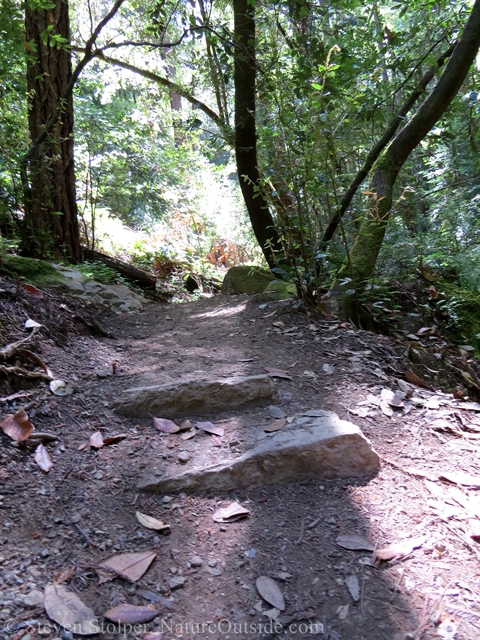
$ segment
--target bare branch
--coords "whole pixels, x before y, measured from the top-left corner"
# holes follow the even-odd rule
[[[230,146],[233,146],[233,135],[226,123],[220,117],[217,113],[190,93],[182,86],[168,79],[115,58],[105,56],[101,50],[97,50],[96,57],[110,64],[120,67],[138,74],[150,80],[167,88],[171,91],[183,97],[194,106],[204,112],[219,128],[222,132],[225,139]]]

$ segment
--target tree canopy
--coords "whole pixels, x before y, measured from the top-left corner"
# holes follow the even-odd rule
[[[375,278],[408,271],[423,263],[442,270],[454,269],[463,286],[476,288],[480,272],[478,263],[479,207],[479,2],[436,1],[315,2],[292,0],[285,2],[185,2],[128,0],[106,3],[70,0],[70,26],[60,21],[61,0],[28,0],[25,11],[17,0],[8,0],[0,7],[0,67],[3,81],[0,96],[0,224],[4,236],[19,228],[25,250],[38,256],[63,252],[72,259],[81,260],[80,235],[85,246],[95,245],[96,215],[101,211],[134,227],[151,231],[157,223],[172,228],[181,220],[186,234],[209,252],[221,238],[215,229],[222,214],[222,202],[218,200],[215,220],[208,217],[208,192],[233,194],[235,216],[247,245],[246,218],[266,259],[278,277],[294,280],[300,293],[313,300],[333,283],[342,296],[355,300]],[[67,165],[76,171],[76,203],[67,210],[56,175],[65,173]],[[62,55],[73,70],[61,77]],[[73,173],[66,181],[75,189]],[[72,119],[67,116],[72,95]],[[30,32],[33,17],[37,33]],[[238,178],[232,176],[235,159]]]

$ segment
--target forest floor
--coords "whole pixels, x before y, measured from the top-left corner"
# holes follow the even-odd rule
[[[29,346],[56,375],[73,386],[74,394],[63,397],[52,395],[46,382],[18,379],[15,387],[0,382],[0,420],[23,405],[37,431],[55,434],[58,440],[44,442],[54,464],[48,474],[38,468],[33,455],[39,440],[17,443],[0,433],[0,636],[13,640],[73,638],[45,613],[41,594],[49,583],[64,585],[95,612],[102,639],[126,637],[169,639],[324,638],[334,640],[418,640],[438,637],[465,640],[480,638],[480,512],[479,413],[480,406],[456,401],[451,394],[420,388],[403,381],[405,343],[364,331],[334,319],[312,317],[289,301],[263,303],[257,296],[217,296],[177,305],[148,302],[143,313],[129,315],[101,314],[101,324],[112,337],[95,337],[75,320],[75,300],[52,292],[36,299],[3,278],[0,298],[3,345],[24,338],[27,315],[43,325]],[[178,454],[186,450],[192,459],[206,452],[214,459],[242,449],[241,423],[261,432],[272,420],[267,406],[248,406],[207,415],[184,416],[192,420],[224,421],[225,434],[221,439],[199,431],[190,441],[158,432],[151,418],[131,419],[112,412],[111,403],[127,388],[186,379],[264,373],[265,366],[284,370],[291,379],[275,378],[276,396],[272,403],[290,415],[309,409],[329,409],[360,427],[382,459],[380,471],[374,478],[304,481],[206,496],[184,494],[167,496],[138,492],[137,481],[152,460],[166,460],[182,469]],[[98,562],[117,553],[155,551],[155,560],[136,583],[121,577],[99,584]],[[103,612],[123,603],[153,607],[159,612],[154,620],[132,629],[105,621]],[[261,598],[256,586],[257,577],[266,575],[275,580],[285,600],[285,610],[280,612]],[[213,512],[235,500],[250,511],[246,519],[221,525],[213,520]],[[168,523],[172,532],[167,536],[139,525],[137,511]],[[89,445],[89,437],[98,430],[106,437],[125,433],[125,438],[96,450]],[[382,549],[406,540],[387,562],[374,562],[368,548]],[[408,393],[399,409],[381,401],[399,386]],[[336,542],[342,534],[356,534],[359,550],[345,548]]]

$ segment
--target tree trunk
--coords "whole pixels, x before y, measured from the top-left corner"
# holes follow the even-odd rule
[[[35,257],[53,257],[66,256],[76,261],[82,260],[77,214],[73,149],[73,102],[71,92],[63,102],[60,115],[28,165],[28,189],[26,195],[23,240],[23,252]],[[40,136],[48,120],[56,110],[63,91],[70,81],[72,74],[70,51],[63,46],[70,41],[68,2],[62,0],[55,0],[54,9],[31,9],[31,3],[26,3],[25,23],[26,27],[26,39],[30,53],[27,58],[27,84],[29,100],[29,131],[32,142]]]
[[[245,203],[256,238],[270,267],[276,265],[275,252],[282,251],[281,242],[266,200],[259,189],[260,175],[258,167],[255,110],[256,63],[255,58],[255,4],[250,0],[234,0],[234,26],[235,34],[234,73],[235,95],[235,150],[238,175]]]
[[[397,134],[391,143],[382,153],[372,168],[370,183],[370,208],[360,227],[357,238],[350,252],[348,264],[344,265],[333,288],[333,292],[341,295],[341,305],[344,313],[354,320],[358,319],[359,310],[354,295],[345,295],[345,289],[354,290],[358,293],[364,290],[365,284],[372,276],[385,233],[392,204],[393,188],[399,172],[409,155],[424,138],[442,116],[458,92],[480,48],[480,0],[476,0],[465,28],[436,86],[404,128]],[[342,277],[352,278],[353,282],[343,285],[339,282]]]

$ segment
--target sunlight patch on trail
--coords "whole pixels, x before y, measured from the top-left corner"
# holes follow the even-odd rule
[[[216,309],[204,313],[192,315],[191,318],[204,318],[222,316],[230,316],[245,311],[246,307],[246,303],[242,303],[234,307],[229,307],[221,309]]]

